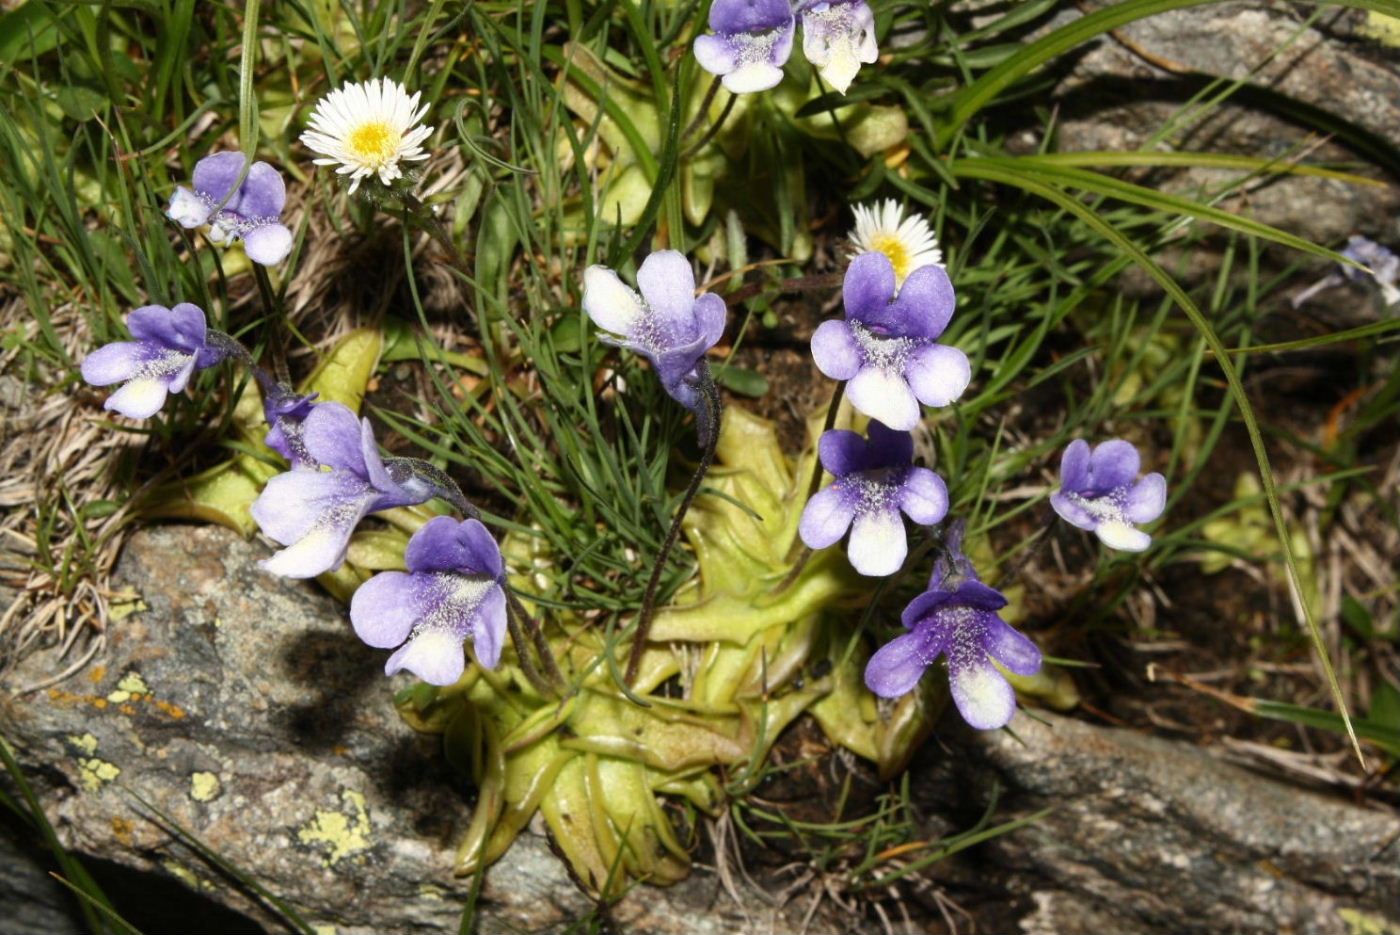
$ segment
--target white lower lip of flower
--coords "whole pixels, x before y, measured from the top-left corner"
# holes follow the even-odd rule
[[[402,86],[388,79],[351,85],[335,90],[319,103],[309,122],[309,128],[301,137],[302,142],[321,157],[314,160],[317,165],[337,165],[337,173],[352,178],[351,191],[356,190],[361,180],[375,174],[386,186],[403,175],[402,162],[428,158],[421,145],[433,131],[430,127],[415,126],[426,112],[427,107],[418,108],[419,93],[409,96]]]

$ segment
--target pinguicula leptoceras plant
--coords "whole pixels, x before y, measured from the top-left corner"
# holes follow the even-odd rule
[[[400,647],[386,662],[386,675],[406,669],[432,685],[452,685],[464,674],[463,641],[470,638],[476,660],[487,669],[497,667],[507,627],[507,603],[504,591],[505,571],[499,547],[480,521],[442,516],[431,519],[412,536],[403,555],[408,572],[381,572],[355,590],[349,612],[357,635],[368,645],[380,648]]]
[[[822,322],[812,337],[812,354],[819,369],[830,378],[849,381],[846,391],[854,408],[896,430],[909,431],[921,420],[920,403],[943,407],[961,396],[971,378],[969,358],[959,349],[936,342],[952,317],[956,300],[951,281],[942,266],[930,265],[914,270],[899,288],[892,262],[883,252],[876,251],[858,255],[849,266],[843,282],[845,319]]]
[[[279,221],[286,199],[285,185],[279,172],[265,161],[253,162],[240,184],[246,160],[239,152],[219,152],[198,160],[193,173],[193,190],[178,186],[165,213],[188,230],[209,224],[208,239],[215,244],[233,243],[242,240],[245,252],[250,260],[265,266],[282,262],[292,249],[292,232]]]
[[[698,36],[694,43],[695,58],[704,69],[721,78],[724,88],[734,94],[750,93],[769,89],[780,83],[783,76],[783,67],[792,51],[795,28],[795,18],[790,0],[715,0],[709,11],[709,25],[715,34]]]
[[[1061,465],[1061,488],[1050,497],[1051,506],[1063,519],[1084,530],[1095,532],[1106,546],[1126,551],[1143,551],[1150,545],[1151,537],[1132,524],[1151,522],[1160,516],[1165,506],[1166,490],[1165,478],[1159,473],[1151,473],[1139,480],[1140,455],[1131,443],[1118,439],[1103,442],[1092,450],[1082,438],[1071,443],[1063,453]]]
[[[161,409],[169,393],[183,391],[194,373],[219,363],[232,353],[232,338],[208,329],[204,311],[192,303],[180,303],[171,308],[157,305],[143,306],[128,314],[127,327],[135,341],[110,343],[88,354],[81,366],[82,377],[89,384],[103,386],[121,382],[126,383],[105,401],[104,408],[138,419],[148,418]]]
[[[907,605],[900,619],[907,632],[885,645],[872,656],[865,671],[866,686],[880,697],[895,698],[913,689],[940,655],[946,655],[951,693],[957,709],[967,723],[978,729],[997,729],[1008,723],[1015,712],[1015,693],[993,660],[1017,675],[1033,675],[1043,663],[1040,651],[1031,641],[1005,623],[997,613],[1009,603],[1001,593],[982,583],[971,563],[961,552],[962,524],[958,521],[949,528],[943,554],[935,563],[927,590]]]
[[[820,462],[835,478],[832,484],[808,499],[799,524],[800,537],[810,549],[830,547],[851,529],[847,555],[853,567],[863,575],[886,576],[900,570],[908,551],[901,510],[919,525],[934,525],[943,519],[949,506],[946,484],[933,470],[913,465],[914,446],[911,433],[891,430],[877,421],[869,423],[867,440],[846,429],[825,432],[819,441]]]
[[[286,577],[309,578],[337,568],[343,563],[350,536],[358,522],[371,512],[422,503],[436,495],[436,490],[409,471],[391,472],[380,454],[368,419],[359,419],[343,404],[328,402],[313,405],[300,427],[305,452],[319,467],[292,470],[271,478],[251,508],[251,514],[263,532],[286,547],[260,564],[269,572]]]
[[[635,678],[650,626],[662,570],[681,529],[681,522],[713,459],[720,426],[720,399],[704,355],[721,339],[726,319],[725,301],[710,292],[695,296],[695,278],[689,261],[677,251],[665,250],[651,253],[638,269],[637,279],[640,295],[622,282],[615,272],[597,264],[586,269],[582,306],[595,324],[619,336],[600,334],[602,341],[639,352],[652,364],[665,391],[695,414],[698,439],[702,449],[701,461],[682,499],[653,567],[638,618],[625,679],[630,682]]]
[[[803,29],[803,52],[808,61],[818,69],[823,79],[844,95],[862,65],[874,63],[878,57],[874,15],[865,0],[804,0],[796,5]]]
[[[586,269],[584,276],[583,308],[592,321],[607,332],[598,334],[601,341],[638,352],[651,362],[665,391],[695,414],[700,445],[705,446],[717,428],[705,386],[712,386],[704,356],[722,337],[726,319],[725,301],[711,292],[695,297],[695,278],[689,261],[676,250],[663,250],[650,254],[638,269],[637,281],[641,294],[628,287],[615,272],[597,264]]]
[[[709,21],[713,34],[697,37],[693,46],[697,61],[706,70],[722,79],[722,85],[734,95],[771,89],[782,81],[784,66],[792,51],[797,16],[801,19],[804,34],[803,51],[809,62],[818,69],[825,80],[843,94],[863,64],[878,60],[874,16],[865,0],[802,0],[794,5],[790,0],[716,0],[710,8]]]

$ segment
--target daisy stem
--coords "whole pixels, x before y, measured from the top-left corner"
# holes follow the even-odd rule
[[[525,626],[540,658],[548,678],[559,691],[566,687],[566,681],[559,667],[553,652],[546,639],[538,622],[526,610],[516,594],[510,588],[504,589],[512,614],[525,621]]]
[[[845,381],[839,381],[829,403],[822,431],[813,444],[814,454],[813,470],[807,486],[807,490],[802,502],[804,506],[818,490],[823,471],[823,467],[818,449],[821,436],[833,428],[844,393]],[[812,555],[812,550],[804,544],[800,555],[795,557],[793,567],[773,593],[781,593],[792,585]],[[802,540],[794,540],[794,547]]]
[[[645,593],[625,675],[624,682],[629,686],[634,682],[639,668],[654,614],[656,597],[661,577],[671,550],[678,538],[684,518],[715,456],[719,434],[721,413],[721,401],[706,361],[702,359],[697,366],[698,379],[697,386],[705,405],[708,425],[700,462],[684,494],[656,559]]]
[[[814,291],[841,285],[844,278],[844,272],[801,277],[793,277],[779,282],[776,287],[777,292]],[[765,283],[756,282],[744,286],[725,296],[726,305],[731,307],[763,292],[767,287]]]

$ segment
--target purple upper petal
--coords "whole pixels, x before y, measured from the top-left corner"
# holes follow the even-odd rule
[[[1090,445],[1082,439],[1076,439],[1067,446],[1062,456],[1060,471],[1062,488],[1067,491],[1078,492],[1088,490],[1090,486]]]
[[[896,289],[896,277],[892,263],[885,254],[877,251],[859,255],[851,261],[843,281],[843,300],[847,319],[862,322],[868,326],[883,325],[887,319],[887,310]]]
[[[245,162],[243,153],[230,151],[211,154],[197,162],[193,174],[193,184],[196,191],[210,199],[216,204],[223,202],[232,191]],[[225,209],[237,211],[237,197],[228,198]]]
[[[655,251],[645,259],[638,270],[637,283],[643,298],[651,309],[650,326],[657,329],[668,338],[662,346],[674,346],[689,342],[700,336],[695,313],[695,281],[690,262],[680,252],[673,250]]]
[[[818,442],[818,453],[824,468],[834,476],[838,477],[867,469],[873,466],[870,460],[868,446],[865,439],[854,431],[837,429],[824,432]]]
[[[285,184],[280,173],[267,162],[258,161],[253,163],[240,189],[239,203],[236,212],[247,219],[262,218],[279,219],[285,204],[286,194]]]
[[[869,459],[869,467],[876,468],[903,466],[912,463],[914,451],[912,436],[909,432],[892,429],[877,420],[872,419],[867,428]]]
[[[1140,457],[1135,447],[1125,440],[1113,439],[1102,443],[1093,450],[1090,459],[1090,471],[1092,487],[1096,493],[1103,493],[1116,488],[1131,485],[1137,478],[1140,466]]]
[[[713,0],[708,19],[710,28],[719,33],[730,34],[782,28],[794,24],[794,14],[789,0]]]
[[[504,567],[499,548],[494,539],[480,521],[473,519],[459,521],[451,517],[442,516],[431,519],[413,535],[405,551],[405,564],[411,572],[449,571],[467,574],[485,574],[496,580],[504,580]]]
[[[889,333],[935,340],[946,328],[956,305],[954,289],[947,273],[941,265],[922,266],[911,273],[900,288],[897,296],[883,312]],[[867,255],[884,256],[881,252]],[[873,324],[875,319],[866,319]]]
[[[190,303],[181,303],[171,308],[156,305],[144,306],[131,312],[127,318],[127,326],[133,337],[140,341],[152,342],[162,346],[193,354],[205,348],[207,329],[205,314],[202,309]]]
[[[308,453],[320,464],[352,472],[365,480],[369,479],[362,443],[362,426],[360,421],[348,407],[336,402],[324,402],[314,406],[303,423],[303,437]]]

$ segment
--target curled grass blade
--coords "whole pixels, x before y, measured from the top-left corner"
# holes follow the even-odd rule
[[[1214,354],[1241,414],[1260,472],[1260,477],[1276,532],[1282,545],[1292,595],[1316,649],[1332,696],[1344,723],[1355,754],[1364,769],[1365,761],[1351,723],[1342,691],[1319,626],[1303,598],[1302,579],[1276,489],[1272,470],[1259,425],[1232,358],[1205,316],[1176,280],[1126,236],[1106,221],[1095,211],[1059,189],[1032,176],[1004,166],[960,161],[953,166],[953,171],[960,176],[1005,184],[1044,198],[1078,217],[1134,261],[1166,291],[1196,328]]]

